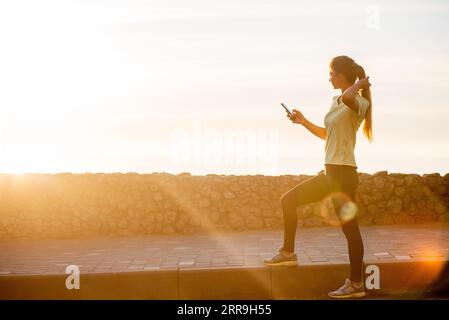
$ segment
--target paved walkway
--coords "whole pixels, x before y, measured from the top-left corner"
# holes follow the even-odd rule
[[[65,274],[66,266],[74,264],[79,266],[81,273],[111,273],[173,269],[210,268],[236,266],[251,267],[263,266],[263,259],[272,256],[282,244],[283,230],[265,231],[238,232],[216,235],[147,236],[123,238],[107,238],[79,240],[14,241],[0,242],[0,276],[19,274],[23,275],[50,274]],[[361,228],[365,244],[365,263],[371,263],[390,261],[419,261],[432,259],[449,260],[449,225],[430,224],[428,225],[394,226],[374,226]],[[340,229],[327,227],[321,228],[297,229],[296,249],[300,265],[343,264],[348,263],[346,240]]]

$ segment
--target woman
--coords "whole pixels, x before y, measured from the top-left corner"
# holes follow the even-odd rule
[[[347,240],[351,270],[350,279],[346,279],[344,285],[338,289],[329,293],[331,298],[347,298],[362,297],[366,295],[363,277],[363,260],[364,248],[356,217],[355,193],[359,182],[357,167],[354,155],[354,149],[356,142],[356,132],[364,120],[363,132],[370,142],[372,141],[372,107],[369,77],[366,77],[364,69],[348,56],[337,56],[330,61],[330,81],[335,89],[341,89],[341,95],[333,97],[331,108],[324,118],[325,128],[316,125],[306,119],[300,111],[293,109],[293,115],[287,115],[293,123],[301,124],[316,136],[326,141],[325,146],[325,171],[302,182],[281,196],[284,224],[284,243],[273,258],[264,260],[265,265],[278,266],[297,266],[297,257],[295,252],[295,240],[297,225],[297,206],[319,201],[329,196],[340,219],[342,229]]]

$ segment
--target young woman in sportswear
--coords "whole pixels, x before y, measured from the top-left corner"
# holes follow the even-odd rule
[[[363,277],[363,257],[364,251],[363,242],[357,222],[357,207],[355,203],[355,195],[359,180],[354,153],[356,141],[356,133],[362,122],[364,122],[363,131],[368,140],[372,142],[372,107],[369,77],[366,77],[364,69],[348,56],[336,56],[330,62],[330,81],[335,89],[341,89],[341,94],[333,97],[331,107],[324,119],[325,128],[318,126],[306,119],[300,111],[293,109],[293,115],[287,115],[293,123],[301,124],[313,134],[325,141],[325,171],[302,182],[281,196],[284,225],[284,243],[273,258],[264,260],[265,265],[278,266],[297,266],[297,257],[295,251],[295,240],[297,225],[297,214],[296,210],[298,206],[320,201],[327,197],[331,198],[333,205],[341,223],[342,230],[347,240],[351,270],[350,277],[346,279],[344,285],[338,289],[329,293],[331,298],[346,298],[361,297],[366,296]]]

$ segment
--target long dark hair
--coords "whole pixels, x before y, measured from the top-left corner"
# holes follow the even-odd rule
[[[330,63],[330,69],[335,72],[343,74],[351,85],[354,84],[357,79],[362,79],[366,77],[366,74],[364,68],[358,64],[351,58],[347,56],[337,56],[332,59]],[[361,90],[362,91],[361,95],[369,101],[369,106],[366,112],[364,120],[363,132],[371,143],[373,139],[372,128],[372,100],[370,88],[367,89]]]

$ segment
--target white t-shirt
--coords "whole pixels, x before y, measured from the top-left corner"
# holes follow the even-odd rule
[[[366,111],[369,106],[369,101],[365,98],[358,94],[356,96],[359,106],[359,111],[358,113],[344,104],[343,102],[338,102],[339,96],[334,96],[332,100],[332,106],[325,116],[324,121],[325,127],[327,132],[327,136],[325,146],[325,164],[329,164],[348,165],[357,167],[354,155],[354,150],[356,142],[356,135],[357,131],[364,119]]]

